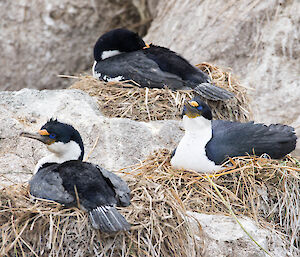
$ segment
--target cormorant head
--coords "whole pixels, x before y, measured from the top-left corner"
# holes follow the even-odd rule
[[[73,126],[60,122],[55,119],[51,119],[46,123],[45,123],[37,133],[33,133],[23,132],[20,134],[21,136],[36,139],[42,142],[47,145],[48,150],[54,153],[57,157],[57,159],[61,159],[62,161],[75,160],[82,160],[84,153],[84,148],[83,143],[81,137],[79,133]]]
[[[137,33],[124,29],[118,28],[120,29],[115,29],[108,32],[102,35],[97,41],[94,47],[94,58],[96,62],[100,61],[106,58],[119,54],[123,52],[130,52],[139,50],[145,48],[149,47]]]
[[[190,118],[194,118],[202,116],[203,117],[208,120],[212,120],[212,114],[210,109],[208,105],[201,100],[199,96],[195,96],[192,100],[188,101],[185,101],[185,105],[184,106],[182,115],[184,116],[185,115]]]

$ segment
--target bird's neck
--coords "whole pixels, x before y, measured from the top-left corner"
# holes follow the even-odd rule
[[[93,77],[99,79],[100,76],[98,74],[95,70],[96,64],[97,66],[97,61],[94,61],[93,68],[92,66],[92,71]]]
[[[97,53],[98,58],[94,58],[96,59],[96,62],[101,61],[114,56],[121,54],[122,52],[118,50],[98,50],[98,55]]]
[[[201,116],[194,118],[190,118],[185,115],[183,118],[183,123],[186,135],[187,134],[201,134],[202,137],[208,137],[209,140],[212,136],[212,125],[211,120],[209,120]]]
[[[34,173],[36,173],[44,164],[49,163],[61,163],[72,160],[82,160],[83,154],[82,150],[78,143],[77,144],[75,141],[71,141],[67,143],[57,142],[52,144],[48,146],[48,150],[53,153],[40,159],[35,168]]]
[[[203,118],[205,117],[190,118],[185,115],[183,118],[183,124],[185,129],[185,133],[178,145],[174,155],[171,161],[171,165],[179,169],[188,169],[203,173],[203,172],[216,171],[220,168],[213,161],[209,160],[206,154],[206,147],[207,143],[211,140],[212,136],[212,125],[210,120]]]
[[[123,53],[118,50],[105,50],[107,51],[103,51],[101,55],[101,59],[103,60],[111,57],[117,55],[122,54],[120,53]]]

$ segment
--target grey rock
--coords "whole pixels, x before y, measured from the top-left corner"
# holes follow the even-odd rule
[[[220,66],[230,67],[246,87],[252,88],[249,92],[252,98],[251,106],[254,113],[254,119],[258,122],[291,124],[296,127],[297,134],[300,134],[300,125],[299,121],[300,83],[299,77],[300,71],[300,46],[299,42],[300,32],[300,1],[295,0],[289,1],[280,1],[276,0],[262,1],[243,0],[238,3],[225,1],[209,0],[180,0],[160,1],[157,8],[158,12],[156,17],[153,21],[145,38],[146,41],[167,47],[179,53],[193,63],[208,62]],[[297,148],[300,154],[300,143]]]
[[[73,75],[86,70],[90,70],[93,63],[93,46],[100,35],[112,28],[123,26],[131,28],[144,34],[152,18],[153,8],[148,8],[147,1],[141,0],[129,0],[119,1],[99,0],[87,1],[75,0],[29,1],[17,0],[13,1],[4,0],[0,2],[0,14],[1,18],[0,29],[0,74],[0,90],[17,90],[25,87],[29,88],[48,89],[65,87],[70,84],[70,80],[60,78],[56,75],[62,74],[67,75]]]
[[[46,147],[40,142],[26,138],[20,138],[19,135],[21,131],[37,131],[49,118],[54,117],[60,121],[72,124],[82,135],[85,146],[85,160],[88,156],[88,161],[96,164],[109,170],[117,170],[137,163],[155,150],[161,148],[167,148],[171,150],[176,146],[183,133],[180,128],[180,121],[160,121],[147,123],[133,121],[129,119],[107,118],[102,115],[98,109],[96,100],[79,90],[45,90],[41,91],[30,89],[23,89],[23,90],[12,92],[0,92],[0,173],[5,175],[4,184],[15,182],[26,181],[31,177],[34,167],[38,160],[47,154]]]
[[[72,124],[82,135],[86,150],[85,157],[89,157],[88,161],[106,169],[112,171],[137,163],[155,150],[161,148],[167,148],[171,150],[176,146],[183,134],[180,121],[137,122],[128,119],[106,118],[99,112],[95,99],[80,91],[74,90],[45,90],[41,91],[26,89],[15,92],[0,92],[0,115],[1,119],[0,126],[0,187],[8,184],[27,181],[32,177],[32,173],[38,160],[47,154],[46,148],[42,143],[26,138],[19,138],[20,131],[36,131],[45,123],[47,119],[53,116],[64,122]],[[229,217],[188,212],[187,218],[192,230],[198,235],[198,222],[200,222],[205,235],[196,242],[192,238],[188,238],[191,256],[196,256],[194,245],[205,241],[205,247],[204,256],[266,256],[263,252],[248,238],[237,224]],[[241,221],[245,227],[263,247],[275,256],[290,256],[284,249],[283,241],[270,231],[258,228],[248,217]],[[120,203],[124,205],[128,204],[128,190],[127,185],[123,185],[114,175],[101,169],[102,173],[110,179],[119,189]],[[68,194],[63,193],[59,196],[69,201]],[[58,188],[50,188],[54,192]],[[50,178],[55,181],[57,177]]]
[[[238,257],[242,256],[249,257],[265,257],[269,256],[252,241],[249,236],[245,233],[241,227],[232,217],[221,215],[211,215],[187,211],[187,216],[192,229],[197,233],[199,233],[198,228],[198,223],[200,223],[205,241],[205,248],[202,257],[224,257],[222,256]],[[257,224],[254,221],[247,217],[239,217],[238,219],[247,232],[254,238],[258,244],[271,254],[271,256],[278,257],[288,256],[293,257],[285,249],[285,244],[279,236],[267,229],[259,228]]]

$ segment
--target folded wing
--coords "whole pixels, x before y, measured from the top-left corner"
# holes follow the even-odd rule
[[[244,123],[240,123],[220,120],[212,121],[213,137],[206,145],[206,152],[209,159],[214,160],[217,164],[221,164],[228,156],[230,157],[241,156],[247,154],[253,154],[260,155],[266,152],[271,158],[280,159],[295,149],[297,138],[294,131],[294,128],[286,125],[274,124],[267,126],[263,124],[255,124],[252,122]]]

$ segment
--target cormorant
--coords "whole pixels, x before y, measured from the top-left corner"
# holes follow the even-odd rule
[[[92,69],[94,77],[106,81],[113,81],[132,80],[138,83],[141,87],[158,88],[163,88],[165,85],[173,90],[186,89],[192,89],[204,98],[215,101],[220,100],[226,100],[232,98],[233,94],[222,88],[213,85],[208,75],[192,65],[188,61],[169,49],[159,46],[146,44],[138,34],[126,29],[114,29],[102,35],[97,41],[94,47],[94,57],[95,61]]]
[[[51,118],[37,133],[22,132],[20,136],[36,139],[44,143],[52,154],[40,159],[36,166],[34,175],[29,182],[31,194],[36,197],[55,201],[66,206],[76,206],[79,199],[80,208],[88,212],[93,227],[104,232],[113,232],[129,230],[131,226],[122,215],[117,211],[116,206],[126,206],[130,205],[130,190],[125,182],[118,176],[92,163],[83,162],[84,148],[80,134],[73,126],[59,122]]]
[[[295,149],[297,138],[293,128],[287,125],[273,124],[267,126],[263,124],[256,124],[253,122],[244,123],[221,120],[212,120],[212,114],[210,109],[197,95],[190,101],[186,101],[183,111],[183,121],[185,133],[174,152],[171,158],[171,165],[180,169],[188,169],[203,173],[216,171],[220,170],[222,163],[229,157],[242,156],[248,154],[255,154],[259,156],[265,153],[274,159],[280,159]]]

